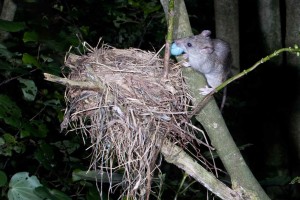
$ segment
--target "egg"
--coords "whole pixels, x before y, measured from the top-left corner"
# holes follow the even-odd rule
[[[171,54],[175,56],[177,56],[183,53],[185,51],[183,49],[179,47],[174,43],[171,45]]]

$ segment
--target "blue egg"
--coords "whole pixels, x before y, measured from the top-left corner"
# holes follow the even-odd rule
[[[185,51],[183,49],[179,47],[174,43],[171,45],[171,54],[175,56],[177,56],[183,53]]]

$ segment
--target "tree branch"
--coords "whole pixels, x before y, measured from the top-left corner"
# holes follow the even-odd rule
[[[161,153],[163,154],[166,161],[175,165],[183,170],[204,186],[213,193],[222,199],[238,200],[242,199],[237,192],[231,189],[224,184],[220,181],[212,174],[205,169],[195,161],[181,148],[173,144],[169,141],[165,140],[165,141],[161,149]]]
[[[257,61],[254,65],[238,74],[230,78],[221,84],[217,87],[211,92],[202,99],[195,107],[192,111],[189,116],[189,118],[193,117],[193,116],[201,111],[204,106],[208,103],[215,93],[216,93],[227,86],[227,85],[236,80],[246,75],[250,72],[257,68],[260,65],[268,61],[277,56],[281,53],[286,52],[298,54],[300,53],[300,50],[296,44],[294,48],[288,47],[290,48],[284,48],[277,50],[273,53],[263,58],[259,61]]]
[[[4,0],[0,17],[0,19],[9,21],[13,21],[14,17],[16,12],[17,6],[13,1],[14,0]],[[1,30],[0,31],[0,41],[2,41],[8,38],[9,37],[9,33],[5,31]]]
[[[232,182],[232,189],[243,194],[243,197],[249,199],[270,199],[261,187],[246,164],[239,150],[233,140],[216,103],[213,97],[196,117],[197,120],[201,123],[211,140],[212,145],[216,148],[219,156],[231,178]],[[203,76],[191,69],[183,69],[183,74],[191,92],[193,97],[195,97],[194,104],[195,105],[205,97],[199,94],[199,88],[207,83],[206,82]],[[193,33],[187,33],[186,31],[192,29],[185,29],[185,27],[190,26],[189,22],[187,19],[183,24],[178,23],[174,28],[178,35],[182,35],[186,36]],[[182,15],[185,20],[187,13],[183,0],[179,2],[181,7],[174,10],[179,12],[175,16],[180,19]],[[161,4],[166,5],[166,2]],[[177,166],[183,169],[181,166]]]
[[[168,29],[167,33],[165,49],[164,60],[164,78],[168,78],[169,71],[169,67],[170,49],[170,44],[171,44],[173,40],[173,36],[174,18],[174,0],[170,0],[169,2],[168,11]]]
[[[75,87],[83,89],[99,89],[99,87],[94,84],[90,82],[80,81],[74,81],[66,78],[62,78],[51,74],[45,73],[44,72],[45,80],[56,83],[66,86],[73,87]],[[101,89],[103,89],[102,87]]]

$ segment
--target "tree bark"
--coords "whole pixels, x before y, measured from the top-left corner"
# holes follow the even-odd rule
[[[4,0],[4,2],[2,8],[0,19],[9,21],[13,21],[17,7],[15,3],[11,0]],[[0,41],[2,41],[8,38],[9,37],[9,33],[5,31],[0,30]]]
[[[182,0],[176,0],[175,3],[174,16],[181,16],[179,17],[175,17],[174,22],[174,27],[181,27],[181,29],[172,29],[174,30],[173,34],[173,38],[175,39],[187,37],[193,35],[192,30],[190,24],[188,15],[186,11],[186,7],[184,1]],[[166,18],[168,18],[168,3],[169,1],[164,0],[160,0],[164,10]]]
[[[196,118],[203,126],[205,130],[210,138],[213,145],[217,150],[219,156],[229,174],[231,178],[232,184],[232,188],[240,193],[244,194],[245,199],[269,199],[269,198],[259,184],[246,164],[244,160],[234,142],[230,134],[222,116],[218,107],[214,99],[212,99],[202,110],[197,116]],[[198,89],[206,84],[204,77],[200,74],[189,68],[187,69],[183,69],[183,73],[190,90],[195,98],[194,105],[195,105],[202,100],[204,96],[199,95]],[[186,21],[178,24],[177,28],[175,23],[174,30],[177,30],[177,35],[187,36],[192,34],[187,32],[184,28],[190,26],[188,20]],[[187,14],[183,1],[176,1],[177,3],[180,2],[180,7],[181,6],[184,6],[184,8],[176,8],[177,5],[175,3],[175,10],[178,9],[178,11],[175,15],[175,17],[181,18],[182,14],[186,20]],[[168,5],[162,2],[167,2],[167,0],[161,0],[163,6]],[[183,34],[179,33],[183,30]],[[168,10],[166,7],[164,10]],[[191,30],[190,28],[187,30]]]
[[[300,32],[300,1],[298,0],[286,0],[286,26],[285,45],[286,47],[290,47],[295,45],[296,44],[300,47],[300,36],[299,38]],[[287,54],[287,64],[289,65],[298,67],[300,70],[300,61],[299,57],[294,54]]]
[[[202,124],[210,139],[212,144],[216,149],[219,156],[227,171],[231,178],[232,186],[233,189],[239,191],[243,187],[243,193],[247,194],[250,199],[269,199],[269,198],[259,184],[245,162],[239,150],[233,140],[217,105],[215,101],[210,101],[202,110],[197,116],[196,119]],[[198,94],[198,87],[196,86],[198,83],[199,74],[195,73],[191,70],[184,70],[184,76],[188,78],[186,80],[193,95],[196,99],[195,103],[199,102],[203,99]]]
[[[296,0],[286,0],[286,45],[287,47],[294,46],[295,44],[299,46],[300,49],[300,1]],[[294,144],[297,149],[298,163],[300,159],[300,137],[299,133],[300,127],[300,106],[298,102],[299,102],[300,98],[300,91],[298,90],[296,91],[297,95],[297,99],[295,104],[294,107],[291,119],[291,132],[292,140]],[[300,77],[300,57],[299,57],[294,54],[287,54],[287,63],[290,67],[294,67],[295,68],[297,72],[297,76]],[[300,83],[298,80],[298,85],[299,83],[298,88],[300,88]]]
[[[233,61],[232,66],[232,71],[233,75],[239,73],[240,69],[240,57],[239,52],[240,52],[239,48],[240,44],[239,35],[239,13],[238,0],[215,0],[214,2],[215,18],[216,37],[222,39],[226,41],[230,44],[231,48]]]
[[[282,48],[282,42],[281,25],[280,4],[279,0],[259,0],[258,3],[259,18],[261,34],[262,36],[263,45],[267,54],[271,53],[276,50]],[[282,62],[282,55],[280,55],[276,58],[271,60],[272,64],[280,65]]]
[[[175,145],[168,141],[165,141],[161,149],[162,154],[163,154],[166,161],[170,163],[174,164],[183,170],[204,186],[210,191],[215,194],[222,199],[231,200],[241,200],[242,198],[239,193],[233,190],[217,179],[213,174],[209,172],[200,165],[198,163],[179,147]]]
[[[299,167],[300,163],[300,133],[299,135],[300,129],[300,103],[299,105],[300,97],[300,80],[299,82],[300,76],[300,57],[293,54],[286,54],[286,61],[289,67],[293,67],[297,75],[297,84],[299,84],[294,87],[298,89],[295,92],[295,97],[294,104],[292,107],[290,117],[290,140],[293,146],[295,156],[296,156],[295,160],[293,164],[293,168],[292,176],[299,176],[300,171]],[[300,0],[286,0],[286,28],[285,43],[286,47],[292,47],[297,44],[300,49]],[[299,197],[300,195],[299,185],[295,184],[296,192],[295,196]]]

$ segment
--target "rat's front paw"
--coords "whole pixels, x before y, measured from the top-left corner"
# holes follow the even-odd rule
[[[187,61],[188,59],[188,55],[187,54],[183,54],[182,56],[183,60],[180,61],[180,64],[185,67],[190,67],[191,66],[189,62]]]
[[[181,56],[185,59],[188,59],[188,54],[184,53],[186,54],[184,54]]]
[[[214,89],[215,88],[211,88],[206,85],[204,88],[200,88],[199,91],[200,89],[200,94],[202,95],[206,95],[213,91]]]
[[[184,61],[180,64],[185,67],[190,67],[191,65],[190,66],[189,62]]]

